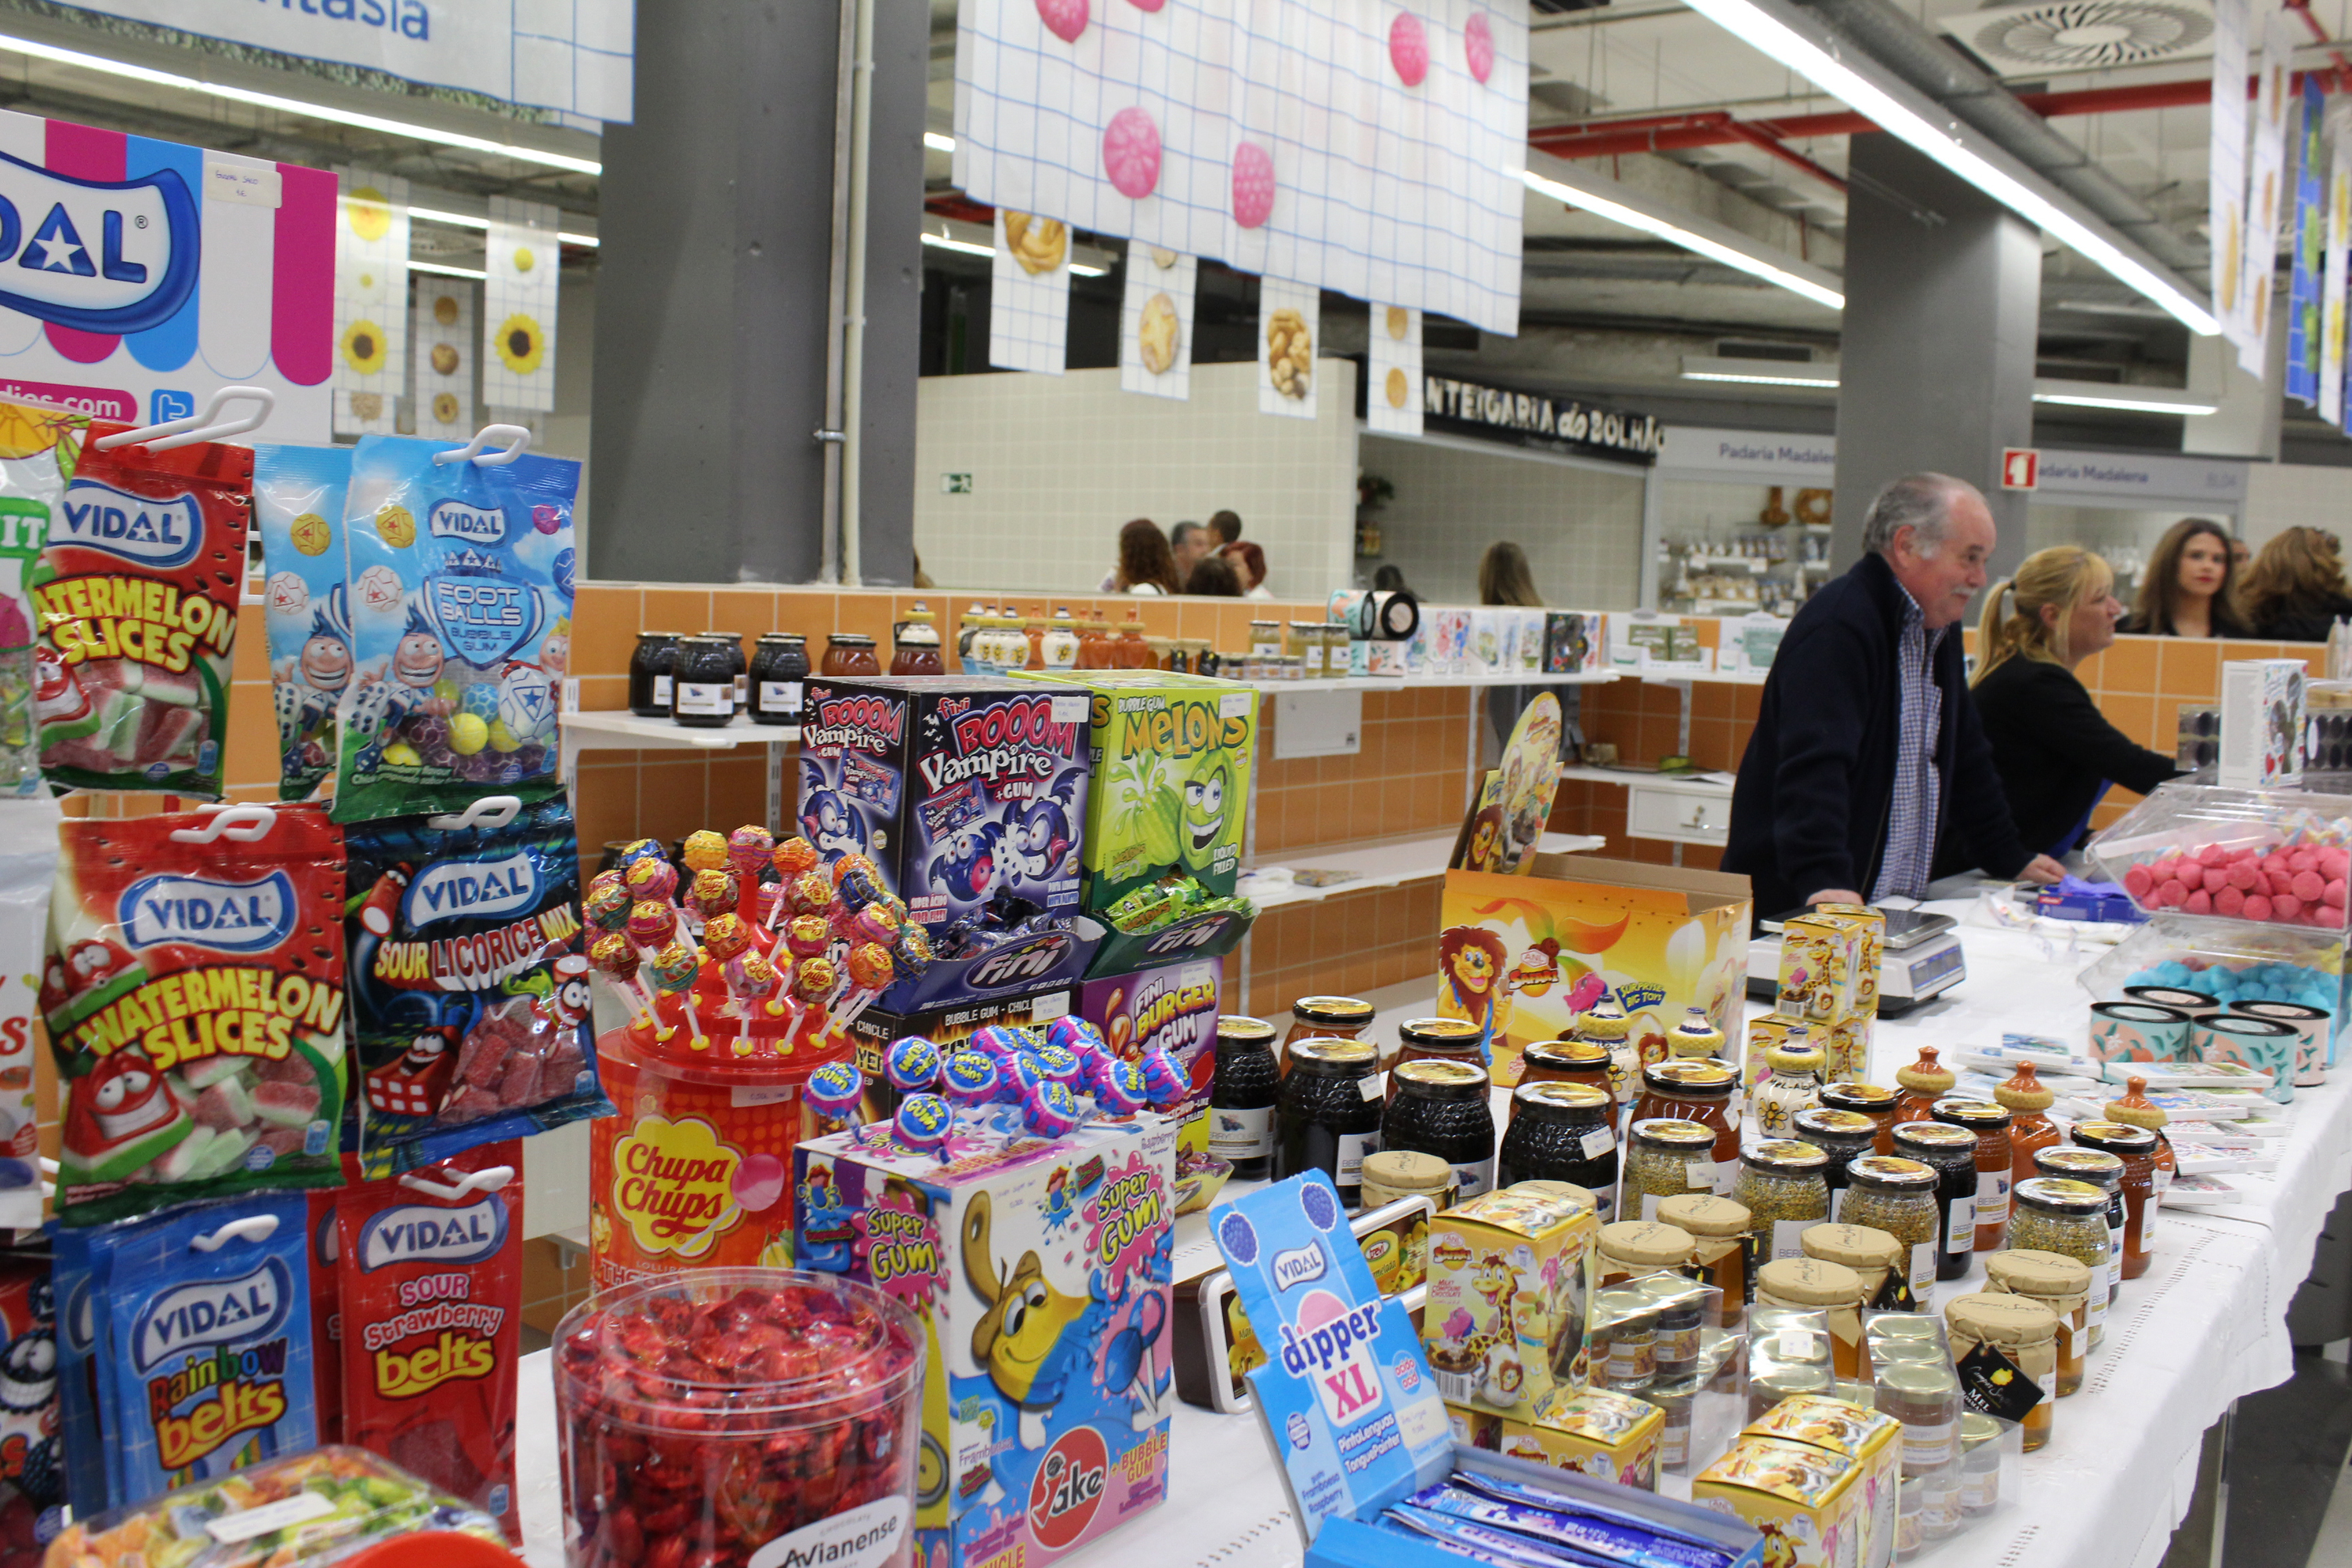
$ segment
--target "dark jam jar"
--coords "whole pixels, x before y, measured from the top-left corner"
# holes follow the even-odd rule
[[[1521,1050],[1518,1085],[1557,1081],[1585,1084],[1599,1089],[1609,1098],[1612,1111],[1616,1102],[1611,1073],[1612,1051],[1602,1043],[1568,1039],[1530,1042]],[[1515,1096],[1508,1113],[1514,1119],[1519,1114],[1519,1103]]]
[[[1997,1102],[1949,1098],[1937,1101],[1930,1112],[1933,1121],[1966,1129],[1977,1135],[1976,1162],[1980,1177],[1977,1192],[1975,1249],[1988,1254],[2002,1249],[2011,1210],[2011,1189],[2013,1183],[2012,1112]]]
[[[820,668],[820,674],[831,678],[847,678],[862,676],[877,676],[881,673],[875,639],[866,635],[835,634],[829,637]]]
[[[1829,1189],[1832,1222],[1838,1222],[1848,1184],[1847,1168],[1854,1158],[1874,1152],[1878,1128],[1873,1118],[1859,1112],[1812,1107],[1798,1112],[1791,1118],[1792,1137],[1822,1149],[1829,1157],[1822,1174]]]
[[[1513,1093],[1511,1118],[1498,1154],[1496,1182],[1498,1189],[1528,1181],[1559,1181],[1582,1187],[1593,1194],[1602,1224],[1614,1218],[1614,1198],[1620,1164],[1613,1130],[1614,1100],[1606,1090],[1588,1083],[1540,1081],[1522,1084]]]
[[[1214,1050],[1214,1075],[1210,1099],[1208,1152],[1233,1164],[1233,1176],[1244,1180],[1265,1180],[1272,1168],[1275,1142],[1274,1116],[1281,1078],[1274,1050],[1276,1031],[1269,1022],[1246,1016],[1228,1016],[1219,1017]]]
[[[1284,1040],[1285,1047],[1297,1040],[1313,1037],[1354,1038],[1371,1024],[1375,1010],[1371,1004],[1360,999],[1335,995],[1311,995],[1297,999],[1292,1009],[1293,1020]]]
[[[1967,1128],[1937,1121],[1901,1123],[1893,1131],[1896,1156],[1924,1163],[1936,1172],[1938,1227],[1936,1275],[1940,1281],[1965,1276],[1977,1248],[1979,1183],[1978,1136]]]
[[[1379,1150],[1383,1102],[1377,1083],[1377,1050],[1370,1041],[1310,1037],[1289,1044],[1286,1054],[1290,1067],[1278,1093],[1273,1178],[1277,1181],[1316,1168],[1330,1175],[1345,1207],[1360,1207],[1363,1158]]]
[[[1381,1129],[1381,1149],[1427,1153],[1446,1161],[1453,1170],[1460,1198],[1467,1200],[1493,1185],[1496,1131],[1488,1101],[1490,1083],[1485,1068],[1474,1063],[1435,1059],[1421,1059],[1400,1064],[1390,1075],[1394,1096],[1387,1105]]]
[[[1422,1059],[1465,1062],[1486,1070],[1486,1060],[1483,1047],[1485,1030],[1480,1025],[1465,1019],[1430,1017],[1405,1020],[1399,1025],[1400,1052],[1393,1066]],[[1389,1095],[1393,1100],[1395,1085],[1392,1079]]]
[[[1894,1115],[1899,1097],[1898,1090],[1870,1084],[1851,1081],[1824,1085],[1819,1100],[1823,1108],[1850,1111],[1870,1117],[1875,1130],[1874,1152],[1883,1155],[1891,1154]]]
[[[701,635],[704,639],[723,644],[730,654],[734,708],[739,713],[748,707],[748,664],[740,635],[717,631],[709,631]]]
[[[750,714],[755,723],[769,725],[796,725],[801,723],[803,685],[809,671],[804,637],[792,634],[768,634],[761,637],[749,669]]]
[[[667,632],[641,632],[629,664],[628,706],[634,714],[644,717],[670,717],[674,660],[681,639],[678,634]]]
[[[682,727],[722,728],[731,723],[735,715],[734,662],[740,658],[740,646],[730,637],[697,636],[681,640],[675,658],[671,713],[674,721]]]

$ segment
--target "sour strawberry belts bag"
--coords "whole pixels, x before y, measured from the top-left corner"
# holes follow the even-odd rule
[[[44,772],[53,784],[93,789],[154,790],[217,797],[252,490],[253,452],[210,442],[157,453],[140,444],[101,450],[97,440],[126,427],[101,422],[91,424],[30,584],[38,623],[37,706]]]
[[[342,518],[352,448],[263,445],[255,448],[255,505],[265,573],[264,608],[280,764],[278,794],[282,800],[307,799],[336,768],[336,709],[349,686],[353,668],[353,637],[347,591]]]
[[[88,1224],[197,1198],[255,1189],[335,1185],[341,1179],[335,1150],[343,1094],[343,956],[340,914],[345,868],[341,833],[318,808],[252,806],[139,818],[65,820],[40,999],[62,1087],[58,1213],[68,1224]]]

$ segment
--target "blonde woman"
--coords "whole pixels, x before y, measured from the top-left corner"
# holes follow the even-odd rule
[[[2080,840],[2091,811],[2110,783],[2144,794],[2179,773],[2172,759],[2133,742],[2104,717],[2074,671],[2081,662],[2110,646],[2123,607],[2113,594],[2113,574],[2103,558],[2074,545],[2037,551],[1988,594],[1978,638],[1978,669],[1970,691],[2021,837],[2030,849],[2062,857]]]

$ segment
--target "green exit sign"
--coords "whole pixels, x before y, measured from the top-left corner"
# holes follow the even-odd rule
[[[973,492],[973,476],[970,473],[943,473],[941,477],[941,493],[953,494],[969,494]]]

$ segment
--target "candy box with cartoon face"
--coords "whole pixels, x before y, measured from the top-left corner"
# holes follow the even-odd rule
[[[1883,930],[1883,919],[1816,910],[1786,921],[1782,933],[1776,1012],[1820,1024],[1836,1024],[1859,1014],[1866,1004],[1874,1012],[1876,980],[1867,957],[1875,948],[1870,931],[1874,924]]]
[[[1591,1374],[1587,1317],[1596,1273],[1599,1223],[1591,1204],[1570,1196],[1508,1188],[1482,1194],[1433,1218],[1430,1230],[1428,1289],[1422,1321],[1423,1344],[1444,1398],[1457,1406],[1486,1408],[1524,1422],[1532,1421],[1555,1387],[1581,1388]]]
[[[1859,1568],[1886,1568],[1894,1557],[1901,1479],[1903,1426],[1894,1417],[1846,1401],[1824,1396],[1799,1395],[1782,1400],[1745,1428],[1743,1433],[1805,1443],[1849,1459],[1857,1472],[1853,1482],[1863,1498],[1864,1533],[1856,1550]]]
[[[906,802],[906,769],[910,703],[903,682],[817,679],[805,682],[797,816],[794,831],[813,844],[826,866],[850,855],[864,855],[873,861],[894,893],[898,891],[899,823]]]
[[[1744,1521],[1764,1537],[1761,1561],[1772,1568],[1858,1568],[1862,1540],[1866,1531],[1860,1466],[1830,1449],[1773,1436],[1742,1434],[1727,1450],[1692,1479],[1692,1501]]]
[[[1191,1088],[1186,1100],[1169,1113],[1188,1125],[1205,1108],[1214,1072],[1214,1047],[1223,969],[1222,959],[1213,957],[1170,963],[1086,982],[1079,989],[1078,1015],[1099,1028],[1112,1048],[1128,1060],[1138,1060],[1163,1047],[1186,1076]],[[1200,1142],[1205,1151],[1205,1121],[1202,1118]]]
[[[959,1110],[944,1148],[919,1154],[895,1142],[886,1122],[800,1144],[793,1156],[796,1264],[864,1280],[904,1301],[922,1321],[929,1354],[918,1483],[916,1561],[929,1568],[977,1568],[984,1563],[1049,1563],[1163,1501],[1167,1481],[1168,1415],[1174,1403],[1168,1334],[1173,1212],[1173,1126],[1153,1116],[1126,1125],[1091,1124],[1060,1140],[1042,1141],[1020,1128],[1016,1108],[995,1106]]]
[[[1643,1400],[1606,1389],[1556,1389],[1532,1422],[1506,1419],[1501,1422],[1499,1447],[1501,1453],[1631,1487],[1654,1490],[1657,1458],[1664,1426],[1664,1411]]]

